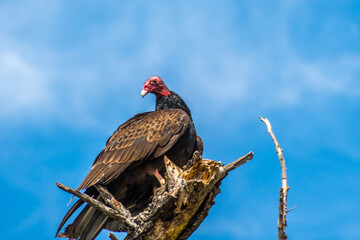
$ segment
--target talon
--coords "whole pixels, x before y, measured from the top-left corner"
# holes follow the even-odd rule
[[[159,181],[160,185],[164,185],[165,184],[165,180],[161,175],[158,170],[157,168],[154,174],[154,175],[157,179]]]

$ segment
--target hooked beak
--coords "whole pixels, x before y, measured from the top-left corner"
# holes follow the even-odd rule
[[[141,91],[141,96],[144,98],[147,93],[148,95],[148,92],[144,90]]]

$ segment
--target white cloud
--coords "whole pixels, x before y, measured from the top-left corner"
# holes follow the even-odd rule
[[[302,60],[303,59],[296,58],[289,62],[290,67],[285,69],[285,76],[289,79],[296,79],[300,80],[300,84],[299,89],[300,89],[318,94],[327,95],[332,95],[336,94],[349,97],[360,96],[360,85],[357,80],[360,75],[360,57],[356,56],[341,56],[334,59],[324,60],[319,60],[314,62]]]
[[[43,70],[38,68],[19,54],[10,51],[8,52],[0,52],[0,107],[2,110],[2,118],[7,118],[27,114],[30,112],[38,112],[45,108],[48,108],[52,101],[50,88],[46,78],[46,74]]]
[[[203,101],[212,106],[212,111],[215,115],[224,108],[232,109],[236,104],[246,108],[256,108],[257,113],[266,109],[305,104],[307,98],[317,98],[338,96],[345,97],[359,97],[360,87],[358,82],[360,57],[356,55],[339,55],[329,59],[317,59],[309,60],[298,54],[289,37],[288,26],[280,24],[272,30],[275,39],[263,39],[262,45],[256,45],[247,36],[254,22],[251,16],[247,21],[243,19],[234,28],[234,22],[237,16],[231,5],[221,5],[222,11],[211,5],[204,11],[191,10],[181,5],[176,6],[147,4],[145,8],[153,14],[138,16],[138,4],[130,3],[125,6],[129,10],[104,23],[103,29],[93,24],[93,30],[76,45],[65,49],[39,45],[33,42],[26,42],[7,28],[5,39],[12,40],[12,50],[0,52],[1,90],[1,103],[6,115],[16,118],[33,113],[33,117],[37,117],[39,111],[45,112],[47,116],[74,125],[102,125],[99,112],[111,102],[119,108],[126,107],[140,111],[144,109],[144,103],[138,104],[138,90],[145,78],[153,74],[164,73],[179,80],[165,79],[192,104],[195,109],[206,111],[203,107]],[[60,21],[50,20],[46,29],[57,26],[66,15],[62,8],[55,5],[43,16],[39,13],[38,20],[54,15]],[[276,24],[287,19],[288,11],[280,11],[271,21]],[[267,18],[266,14],[260,6],[251,6],[251,12],[261,12],[261,18]],[[18,21],[13,24],[17,28],[23,29],[27,19],[26,15]],[[54,61],[47,63],[40,52],[46,52]],[[30,27],[36,25],[37,21],[32,19]],[[295,9],[283,3],[286,9]],[[128,103],[113,103],[123,101],[127,99]],[[129,96],[129,91],[137,94]]]
[[[119,122],[127,116],[153,107],[153,98],[142,100],[139,94],[142,81],[152,74],[163,74],[167,82],[188,101],[206,122],[211,113],[216,118],[225,118],[221,111],[240,106],[244,112],[256,111],[257,115],[264,110],[278,108],[300,106],[316,98],[360,98],[359,74],[360,58],[358,53],[341,53],[326,59],[316,58],[310,59],[300,54],[289,37],[287,26],[278,23],[287,21],[288,13],[274,12],[269,27],[263,23],[265,11],[250,3],[250,16],[246,16],[247,10],[224,5],[201,3],[197,6],[173,5],[131,2],[121,7],[122,12],[109,20],[93,24],[94,19],[67,32],[70,36],[62,36],[64,28],[70,28],[76,23],[67,19],[66,8],[43,6],[43,1],[31,1],[19,9],[19,4],[0,9],[1,22],[0,27],[5,26],[0,34],[0,120],[23,120],[47,118],[77,128],[81,127],[112,128],[104,119],[111,114],[117,114],[107,118]],[[203,231],[221,234],[228,233],[237,237],[265,235],[264,227],[254,220],[240,227],[224,219],[220,225],[218,221]],[[44,218],[49,222],[54,216],[43,216],[36,210],[19,225],[19,229],[30,228]],[[25,164],[26,172],[17,184],[26,188],[24,182],[31,182],[33,174]],[[78,33],[81,39],[74,43],[70,33],[91,28],[86,34]],[[54,201],[44,201],[40,204],[50,210]],[[248,116],[233,119],[238,123]],[[239,17],[235,11],[246,15]],[[66,18],[68,26],[63,27]],[[351,30],[358,30],[355,24]],[[296,11],[296,6],[290,6]]]

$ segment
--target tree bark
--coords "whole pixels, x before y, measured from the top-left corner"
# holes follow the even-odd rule
[[[253,153],[251,152],[227,165],[223,165],[219,162],[201,158],[200,154],[196,152],[193,157],[191,163],[186,166],[185,171],[178,167],[170,160],[165,157],[164,160],[166,168],[165,180],[165,184],[158,189],[148,207],[142,212],[135,216],[131,216],[124,206],[119,202],[102,186],[96,186],[104,200],[105,204],[90,197],[85,194],[57,183],[58,187],[63,190],[78,197],[92,206],[101,211],[109,217],[118,221],[119,225],[118,229],[121,229],[127,232],[126,240],[139,239],[152,239],[161,240],[163,239],[176,240],[188,239],[193,232],[197,229],[207,216],[211,208],[215,202],[214,200],[216,196],[220,191],[221,181],[226,177],[229,172],[246,163],[252,159]],[[116,239],[115,235],[111,234],[110,239]]]
[[[277,152],[281,167],[282,187],[280,188],[279,199],[279,204],[278,227],[278,240],[286,240],[287,236],[285,232],[285,229],[287,225],[287,221],[286,216],[288,211],[287,210],[287,192],[289,188],[287,184],[287,174],[286,170],[287,170],[284,156],[283,155],[283,150],[280,146],[272,130],[272,127],[269,120],[266,117],[265,119],[261,117],[260,116],[260,120],[266,124],[268,132],[272,139],[274,143],[276,151]]]

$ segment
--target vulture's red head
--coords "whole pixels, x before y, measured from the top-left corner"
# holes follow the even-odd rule
[[[171,94],[170,92],[164,83],[162,79],[158,76],[153,76],[146,80],[143,86],[143,88],[141,92],[141,96],[144,97],[146,94],[151,93],[155,94],[157,98],[163,96],[168,96]]]

